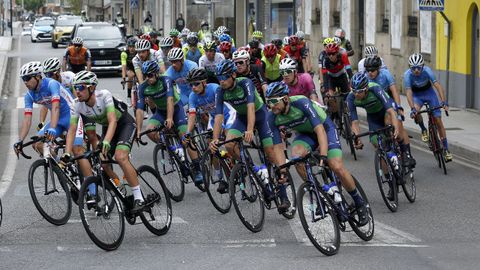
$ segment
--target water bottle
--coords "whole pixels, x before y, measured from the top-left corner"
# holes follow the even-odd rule
[[[262,165],[258,167],[259,166],[254,166],[254,170],[256,174],[257,174],[264,184],[266,186],[268,184],[269,180],[268,172],[267,168],[265,164],[262,164]]]
[[[185,160],[185,157],[183,147],[179,144],[173,146],[172,145],[170,149],[179,157],[182,162],[186,161]]]
[[[391,151],[387,153],[387,155],[389,159],[391,162],[391,163],[395,170],[398,170],[399,166],[398,165],[398,158],[396,154],[394,153],[396,152]]]

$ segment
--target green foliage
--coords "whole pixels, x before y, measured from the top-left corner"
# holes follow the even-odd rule
[[[24,6],[26,10],[35,12],[36,13],[38,12],[39,8],[43,7],[45,5],[46,1],[47,0],[24,0]]]
[[[76,15],[80,15],[80,14],[82,7],[82,0],[64,0],[66,1],[70,4],[72,13],[74,13]]]

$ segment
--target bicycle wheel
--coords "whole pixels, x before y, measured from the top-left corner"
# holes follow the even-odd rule
[[[154,149],[153,153],[154,165],[155,169],[159,174],[162,177],[170,198],[177,202],[182,201],[184,197],[185,191],[185,184],[182,180],[182,176],[178,166],[174,158],[170,154],[163,144],[157,144]]]
[[[377,150],[375,154],[375,158],[374,162],[377,181],[381,194],[383,200],[389,210],[393,212],[396,212],[398,208],[398,198],[396,180],[390,164],[388,159],[382,151]]]
[[[414,177],[414,173],[412,169],[408,167],[404,167],[403,170],[403,181],[402,185],[401,185],[405,195],[409,201],[409,202],[413,203],[415,201],[416,197],[416,187]]]
[[[1,199],[0,200],[0,226],[1,228],[3,217],[3,209]]]
[[[349,115],[346,113],[344,113],[343,116],[344,120],[343,120],[345,136],[345,139],[348,145],[349,145],[350,151],[354,158],[354,160],[357,160],[356,152],[353,138],[352,134],[351,125],[351,121]]]
[[[202,159],[201,165],[202,167],[202,171],[205,181],[205,188],[209,198],[214,207],[222,214],[228,213],[231,207],[231,201],[228,192],[224,193],[223,194],[217,191],[218,188],[221,181],[227,181],[230,176],[230,169],[225,160],[221,159],[217,159],[220,166],[220,173],[222,174],[223,180],[218,179],[220,178],[215,174],[215,169],[212,162],[212,155],[207,152]]]
[[[33,202],[40,214],[50,223],[58,226],[67,223],[71,214],[72,205],[70,191],[66,183],[66,180],[62,170],[56,165],[52,165],[53,170],[53,175],[50,175],[50,169],[48,164],[45,159],[39,159],[32,164],[29,171],[28,182],[29,191]]]
[[[257,232],[261,231],[264,223],[264,208],[262,196],[257,187],[254,177],[254,173],[247,168],[245,164],[237,163],[232,170],[229,181],[229,189],[231,200],[238,216],[247,229],[253,232]]]
[[[437,161],[438,167],[443,169],[445,175],[447,174],[447,170],[445,162],[443,145],[439,137],[437,127],[434,125],[429,128],[430,135],[429,133],[429,137],[434,140],[432,142],[433,146],[433,150],[434,156]]]
[[[145,201],[145,209],[140,215],[141,220],[149,231],[157,235],[163,235],[167,233],[171,225],[172,219],[172,211],[171,202],[168,193],[162,180],[158,174],[151,166],[144,165],[137,168],[138,178],[143,196]]]
[[[340,247],[340,233],[338,221],[331,204],[325,197],[322,191],[318,190],[318,192],[315,191],[313,186],[309,182],[305,182],[301,184],[296,197],[299,205],[298,214],[303,228],[312,244],[322,253],[328,256],[336,254]]]
[[[117,249],[121,244],[124,238],[125,228],[124,214],[123,209],[118,199],[110,188],[103,188],[100,177],[87,177],[83,183],[80,190],[78,205],[82,223],[90,239],[99,247],[107,251],[111,251]],[[92,183],[95,187],[95,195],[91,195],[88,187]]]
[[[293,219],[297,210],[296,190],[295,187],[294,181],[289,172],[287,174],[287,181],[284,185],[286,186],[287,196],[291,204],[287,211],[283,212],[282,214],[285,218],[289,219]]]
[[[360,184],[355,177],[352,176],[355,182],[356,188],[362,197],[366,204],[367,212],[369,217],[369,221],[366,225],[359,227],[358,224],[358,216],[356,212],[356,208],[352,198],[344,188],[342,188],[342,200],[347,204],[349,215],[350,216],[348,222],[351,227],[358,237],[365,241],[369,241],[373,238],[374,234],[374,221],[373,214],[366,195],[363,189]]]

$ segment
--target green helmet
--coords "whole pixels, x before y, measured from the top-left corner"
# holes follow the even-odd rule
[[[263,33],[260,31],[255,31],[252,33],[252,37],[255,38],[259,39],[263,39]]]
[[[176,37],[180,34],[178,30],[174,28],[172,28],[169,33],[170,36],[175,37]]]

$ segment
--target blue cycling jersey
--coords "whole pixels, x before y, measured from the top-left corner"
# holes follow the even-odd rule
[[[395,85],[395,80],[392,75],[388,69],[379,69],[379,72],[376,78],[374,79],[369,78],[369,82],[374,82],[381,86],[381,88],[391,96],[389,88],[390,86]]]
[[[74,99],[70,91],[66,90],[59,82],[53,79],[49,78],[43,78],[40,84],[39,90],[29,90],[25,93],[24,98],[25,107],[24,112],[26,114],[32,114],[33,106],[34,103],[39,104],[46,106],[50,111],[52,108],[52,102],[60,102],[60,117],[66,116],[70,117],[70,115],[74,107]]]
[[[201,50],[197,48],[195,51],[193,51],[189,49],[186,54],[185,59],[192,61],[196,63],[198,63],[200,58],[201,58],[202,54],[200,51]]]
[[[404,88],[406,89],[410,89],[414,92],[419,92],[427,90],[431,88],[431,84],[435,83],[437,81],[433,72],[428,66],[424,66],[421,73],[417,76],[413,74],[413,72],[409,68],[404,74]]]
[[[181,98],[181,100],[183,104],[187,104],[188,102],[189,97],[192,90],[187,80],[186,81],[186,77],[189,71],[199,66],[196,63],[189,60],[184,60],[184,62],[181,70],[178,72],[174,70],[173,66],[169,67],[165,73],[165,75],[171,78],[175,82],[177,86],[180,90]]]
[[[189,112],[195,112],[199,110],[203,112],[207,112],[211,117],[215,117],[216,109],[216,102],[215,97],[217,89],[219,89],[219,85],[214,83],[209,83],[206,87],[204,95],[197,94],[192,91],[189,98]],[[234,110],[232,106],[224,102],[223,110],[224,118],[229,119],[231,114]]]

